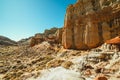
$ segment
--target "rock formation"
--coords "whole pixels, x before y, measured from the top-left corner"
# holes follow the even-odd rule
[[[45,32],[43,33],[34,34],[36,35],[32,37],[30,41],[30,46],[33,47],[33,46],[38,44],[44,41],[46,41],[52,44],[53,43],[61,43],[62,39],[62,28],[52,28],[49,30],[45,30]]]
[[[31,38],[33,37],[30,37],[22,39],[17,42],[19,46],[20,45],[29,45],[30,41],[31,43]]]
[[[14,41],[6,37],[2,36],[0,36],[0,46],[6,46],[17,45],[17,42]]]
[[[65,19],[63,30],[62,41],[62,45],[63,43],[64,48],[81,49],[89,49],[94,48],[100,45],[107,40],[112,38],[120,34],[120,1],[116,0],[78,0],[76,4],[72,5],[68,5],[70,6],[67,8]]]
[[[44,41],[43,39],[43,35],[41,34],[35,34],[35,36],[31,38],[30,46],[33,47],[33,46],[38,44]]]
[[[57,30],[55,34],[57,43],[61,43],[62,41],[62,32],[63,34],[62,28],[61,28]]]
[[[43,34],[47,37],[50,35],[55,34],[55,33],[59,28],[54,27],[50,29],[46,29]]]

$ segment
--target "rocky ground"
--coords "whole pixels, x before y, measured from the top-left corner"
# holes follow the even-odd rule
[[[6,46],[4,45],[8,46],[17,45],[17,42],[16,42],[12,40],[7,37],[3,36],[0,35],[0,46]]]
[[[119,51],[111,50],[106,50],[101,48],[98,48],[86,51],[74,50],[63,49],[60,45],[52,44],[52,45],[47,42],[43,42],[42,44],[37,45],[33,47],[25,46],[4,46],[0,47],[0,80],[95,80],[93,79],[98,80],[100,79],[94,79],[98,77],[97,76],[101,77],[105,77],[109,80],[119,80],[120,78],[120,53]],[[107,79],[102,79],[105,80]]]
[[[7,37],[0,36],[0,80],[120,80],[120,52],[116,49],[110,49],[106,47],[103,45],[99,47],[98,46],[104,43],[105,41],[115,37],[119,35],[120,33],[120,0],[77,0],[77,3],[68,7],[66,13],[65,21],[63,29],[53,28],[49,30],[45,30],[45,32],[41,34],[42,33],[38,33],[34,36],[26,39],[19,40],[21,41],[16,42],[7,38]],[[68,48],[79,49],[92,49],[90,50],[73,50]],[[61,43],[62,41],[63,47],[59,44],[56,43]],[[31,47],[27,45],[31,43]],[[120,40],[119,43],[120,45]]]

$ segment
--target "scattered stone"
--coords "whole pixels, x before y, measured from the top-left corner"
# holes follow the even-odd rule
[[[93,80],[108,80],[105,76],[101,75],[99,75]]]

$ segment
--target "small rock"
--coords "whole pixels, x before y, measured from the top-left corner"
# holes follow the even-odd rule
[[[84,72],[84,76],[85,75],[87,76],[92,75],[91,71],[92,70],[88,69]]]
[[[70,61],[68,61],[64,63],[63,62],[62,66],[67,69],[69,69],[70,66],[74,64]]]
[[[109,80],[103,75],[99,75],[101,76],[97,76],[94,80]]]

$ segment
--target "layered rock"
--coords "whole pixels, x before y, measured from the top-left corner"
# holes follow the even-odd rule
[[[120,2],[117,0],[78,0],[76,4],[72,5],[70,5],[67,9],[66,13],[64,26],[63,30],[62,43],[64,47],[64,48],[81,49],[90,49],[99,46],[99,45],[107,40],[112,38],[118,35],[119,35],[120,31]]]
[[[44,34],[44,36],[48,37],[50,35],[56,34],[55,33],[59,28],[54,27],[50,29],[46,29],[43,34]]]
[[[52,44],[55,43],[61,43],[62,39],[62,28],[52,28],[49,30],[45,30],[45,32],[43,33],[38,33],[34,35],[36,36],[31,37],[30,44],[31,48],[32,47],[43,42],[44,41],[46,41]]]
[[[30,46],[32,47],[44,41],[43,35],[41,34],[35,34],[35,36],[31,38]]]

